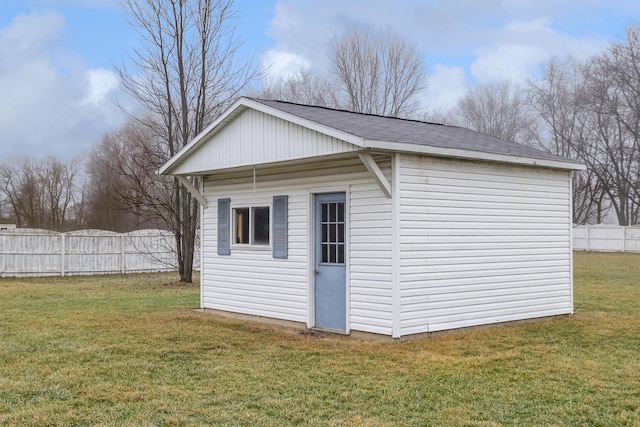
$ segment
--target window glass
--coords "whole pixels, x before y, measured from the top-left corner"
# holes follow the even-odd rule
[[[235,224],[234,241],[237,244],[249,244],[249,234],[250,230],[249,225],[249,208],[235,208],[234,211],[234,220]]]
[[[252,243],[256,245],[269,245],[269,207],[256,207],[252,208],[253,216],[252,215],[253,225],[253,239]]]
[[[321,262],[331,264],[345,264],[345,211],[343,202],[327,202],[321,204],[321,227],[320,231],[321,247]]]
[[[248,244],[253,245],[268,246],[270,242],[270,208],[268,207],[245,207],[233,209],[234,221],[234,231],[233,242],[236,244]]]

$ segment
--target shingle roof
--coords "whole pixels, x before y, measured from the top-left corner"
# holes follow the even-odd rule
[[[412,144],[514,156],[573,163],[579,164],[580,162],[517,143],[503,140],[475,131],[460,127],[419,121],[366,114],[315,106],[304,105],[280,101],[249,98],[256,102],[293,115],[364,139]]]

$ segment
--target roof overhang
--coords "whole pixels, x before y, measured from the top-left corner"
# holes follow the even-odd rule
[[[159,169],[158,173],[164,175],[171,175],[178,165],[191,155],[223,128],[246,110],[250,108],[344,141],[352,144],[365,150],[370,149],[397,152],[404,152],[443,157],[476,160],[570,170],[585,170],[586,166],[579,162],[510,155],[505,154],[421,144],[406,142],[395,142],[367,139],[318,123],[244,97],[241,97],[236,101],[212,123],[195,137]]]
[[[571,170],[586,170],[586,166],[581,163],[569,161],[563,161],[506,155],[503,154],[477,151],[418,144],[398,142],[393,142],[374,140],[364,140],[365,148],[380,150],[399,152],[407,152],[442,157],[479,160],[534,166],[553,168]]]

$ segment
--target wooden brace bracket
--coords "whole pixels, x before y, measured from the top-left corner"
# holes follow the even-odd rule
[[[391,185],[375,161],[369,153],[358,152],[358,156],[366,168],[373,177],[377,183],[380,188],[388,199],[391,199],[392,195],[392,189]]]
[[[178,180],[204,208],[207,208],[207,201],[197,188],[184,176],[180,175],[175,175]]]

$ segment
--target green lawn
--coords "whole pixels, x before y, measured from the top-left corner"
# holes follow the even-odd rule
[[[340,337],[315,336],[288,329],[215,317],[191,311],[198,305],[198,288],[172,283],[172,275],[146,275],[0,280],[0,426],[89,426],[217,425],[440,426],[560,425],[573,426],[640,426],[640,254],[575,254],[575,315],[528,323],[463,331],[404,343],[375,343]]]

